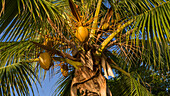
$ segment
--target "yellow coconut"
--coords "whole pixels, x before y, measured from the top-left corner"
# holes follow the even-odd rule
[[[89,35],[88,29],[85,27],[82,26],[78,27],[75,35],[80,41],[80,42],[84,42],[88,39]]]
[[[48,70],[49,70],[49,69],[51,65],[51,57],[49,53],[47,52],[43,53],[41,53],[39,57],[40,63],[40,65],[43,69]]]

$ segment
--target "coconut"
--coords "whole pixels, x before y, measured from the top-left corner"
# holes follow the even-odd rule
[[[48,70],[49,70],[49,69],[51,65],[51,57],[49,53],[47,52],[43,53],[41,53],[39,57],[40,63],[40,65],[43,69]]]
[[[79,27],[78,27],[75,35],[79,40],[80,42],[84,42],[88,39],[89,35],[88,30],[86,27],[81,26]]]

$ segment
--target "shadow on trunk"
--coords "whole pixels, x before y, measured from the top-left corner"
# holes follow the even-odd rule
[[[101,70],[101,66],[97,65],[94,65],[94,69],[92,71],[90,68],[86,67],[85,66],[79,69],[76,69],[74,75],[74,77],[72,81],[71,88],[71,96],[78,96],[76,95],[83,96],[112,96],[112,95],[109,89],[107,88],[106,81],[105,77],[103,76]]]

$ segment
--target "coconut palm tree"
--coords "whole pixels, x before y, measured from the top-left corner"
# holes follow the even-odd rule
[[[168,0],[88,0],[1,0],[0,3],[0,69],[0,91],[1,95],[30,95],[29,87],[34,94],[32,86],[33,82],[37,86],[37,80],[39,84],[42,76],[45,77],[48,70],[51,71],[55,71],[60,76],[57,80],[57,87],[53,95],[72,96],[82,95],[89,96],[136,95],[141,96],[153,95],[147,88],[148,84],[145,80],[145,78],[140,72],[147,70],[147,72],[155,73],[156,72],[166,77],[169,71],[170,57],[170,49],[169,45],[170,39],[170,27],[169,23],[170,19],[170,1]],[[105,79],[115,78],[115,76],[120,78],[119,83],[113,84],[115,89],[114,91],[110,90]]]

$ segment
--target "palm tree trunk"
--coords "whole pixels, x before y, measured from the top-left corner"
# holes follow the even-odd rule
[[[108,92],[110,91],[106,89],[108,89],[106,85],[106,80],[104,76],[103,76],[101,72],[101,68],[100,65],[94,65],[94,69],[92,70],[89,68],[85,66],[84,66],[80,68],[75,70],[74,77],[72,81],[71,88],[71,96],[77,96],[77,93],[80,96],[111,96],[111,92]]]

